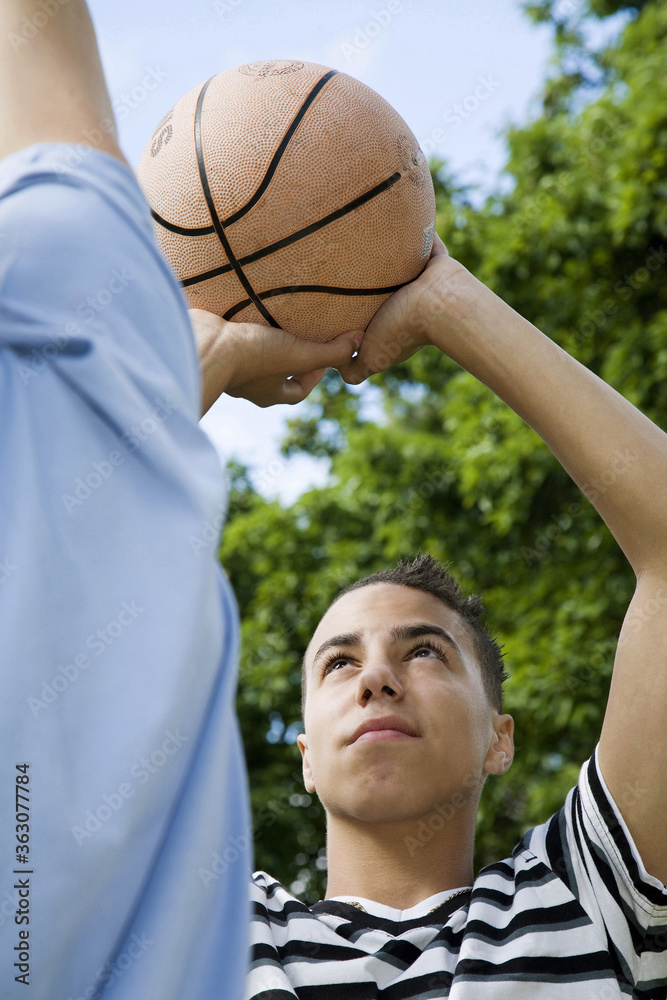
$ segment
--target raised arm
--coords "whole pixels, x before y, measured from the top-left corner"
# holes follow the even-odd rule
[[[71,0],[45,5],[34,0],[1,0],[0,13],[0,159],[37,142],[61,142],[89,146],[108,153],[127,163],[117,143],[116,126],[91,18],[84,0]],[[300,341],[282,332],[251,324],[231,324],[201,310],[190,311],[200,362],[202,381],[202,413],[206,411],[223,391],[247,397],[260,406],[298,402],[305,398],[329,366],[349,360],[355,345],[351,333],[326,344]]]
[[[627,400],[566,353],[449,256],[441,242],[422,277],[390,299],[369,326],[358,358],[341,372],[353,383],[390,362],[408,356],[421,344],[433,343],[495,392],[537,432],[600,513],[636,573],[637,586],[620,634],[609,699],[600,740],[599,760],[603,776],[624,817],[649,873],[667,883],[667,538],[667,436]]]
[[[115,122],[90,16],[84,0],[70,0],[66,3],[39,4],[34,0],[1,0],[0,10],[0,159],[31,144],[41,142],[64,142],[95,147],[125,161],[117,142]]]

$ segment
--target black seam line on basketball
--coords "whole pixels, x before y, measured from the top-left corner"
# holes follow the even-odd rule
[[[216,231],[213,225],[197,228],[190,228],[182,227],[167,221],[160,216],[155,210],[151,209],[151,216],[160,226],[176,234],[190,236],[196,236],[213,234]]]
[[[194,134],[198,168],[203,192],[215,231],[229,262],[232,266],[239,280],[263,318],[273,327],[279,328],[279,325],[271,314],[261,302],[232,251],[216,210],[209,184],[204,160],[201,130],[201,116],[204,98],[206,92],[213,78],[212,76],[203,86],[198,97],[195,115],[194,128]]]
[[[405,286],[408,282],[379,288],[344,288],[332,286],[316,285],[293,285],[270,289],[260,293],[262,299],[286,294],[315,292],[342,295],[359,296],[367,295],[390,294]],[[235,315],[251,304],[251,299],[246,299],[234,305],[223,315],[224,319],[229,320]]]
[[[210,279],[232,271],[233,269],[231,264],[226,264],[212,270],[182,280],[181,283],[182,287],[187,287]]]
[[[228,226],[234,223],[244,216],[256,203],[266,189],[291,138],[312,102],[328,80],[333,76],[338,74],[338,71],[332,70],[322,77],[311,91],[294,119],[273,158],[261,184],[249,202],[235,213],[223,221],[223,226]],[[155,210],[151,209],[151,215],[158,224],[176,234],[191,236],[209,235],[215,232],[215,226],[192,228],[182,227],[169,222],[161,217]],[[215,272],[207,273],[206,277],[218,276],[222,271],[216,270]],[[207,280],[203,276],[195,280]],[[192,280],[188,279],[187,283],[192,284]]]
[[[316,83],[305,99],[289,127],[275,153],[259,186],[248,202],[240,209],[224,220],[224,226],[231,226],[251,210],[266,190],[291,139],[312,103],[326,84],[333,76],[339,73],[335,70],[331,70]]]
[[[402,176],[400,172],[396,172],[374,188],[314,223],[307,226],[284,238],[239,259],[239,264],[245,266],[307,236],[349,213],[372,199],[395,184]],[[230,265],[225,265],[219,268],[185,279],[182,283],[184,287],[218,276],[232,269]]]
[[[332,69],[325,76],[321,78],[311,91],[295,117],[276,152],[259,187],[248,203],[231,216],[224,220],[222,224],[228,226],[239,220],[250,210],[265,191],[292,136],[315,98],[329,79],[340,72]],[[151,215],[158,224],[172,232],[181,235],[195,236],[212,234],[216,231],[214,226],[195,228],[182,227],[169,222],[161,217],[155,210],[151,209]]]

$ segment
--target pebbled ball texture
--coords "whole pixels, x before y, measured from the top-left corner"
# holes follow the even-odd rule
[[[398,113],[373,90],[346,74],[316,64],[291,60],[273,60],[228,69],[187,93],[159,122],[144,150],[137,173],[154,215],[158,243],[184,287],[191,306],[212,311],[229,319],[275,325],[311,340],[325,341],[348,329],[364,329],[387,295],[422,272],[431,251],[435,222],[435,200],[429,168],[414,136]]]

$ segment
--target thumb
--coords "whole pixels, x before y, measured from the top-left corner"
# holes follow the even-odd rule
[[[431,256],[432,257],[443,255],[449,256],[449,252],[446,246],[436,231],[434,234]]]
[[[348,384],[356,385],[361,383],[371,376],[377,373],[379,369],[375,369],[368,366],[367,362],[358,357],[354,357],[349,363],[338,366],[338,371],[342,379]]]
[[[349,363],[360,347],[363,339],[363,331],[347,331],[324,343],[303,340],[301,349],[299,353],[299,367],[295,374],[304,374],[331,367],[337,368]]]

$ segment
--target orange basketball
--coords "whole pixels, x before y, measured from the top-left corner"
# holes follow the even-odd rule
[[[152,209],[158,242],[184,287],[191,306],[208,310],[229,319],[267,324],[322,342],[346,330],[365,328],[383,301],[397,288],[415,278],[424,267],[431,251],[435,222],[435,198],[428,165],[412,132],[393,108],[373,90],[342,72],[302,61],[278,60],[248,64],[224,71],[187,93],[159,122],[142,155],[137,174]]]

